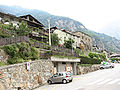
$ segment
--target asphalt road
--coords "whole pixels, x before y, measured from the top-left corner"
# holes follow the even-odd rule
[[[120,90],[120,64],[115,64],[115,68],[111,69],[98,70],[98,71],[93,72],[83,75],[74,76],[73,81],[73,82],[65,84],[53,84],[49,85],[47,84],[36,89],[34,90]]]

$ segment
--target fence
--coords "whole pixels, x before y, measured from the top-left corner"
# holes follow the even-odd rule
[[[30,45],[38,48],[40,48],[50,50],[51,50],[51,54],[54,55],[60,55],[69,56],[73,56],[78,57],[79,55],[78,54],[74,52],[75,51],[70,49],[59,47],[51,46],[51,47],[47,44],[37,43],[39,42],[35,42]],[[16,37],[4,38],[0,39],[0,46],[2,46],[16,43],[25,42],[29,42],[29,37],[25,36],[20,36]]]
[[[71,56],[79,57],[78,53],[77,53],[73,50],[65,48],[58,47],[54,47],[52,46],[51,48],[53,56],[54,55],[58,55]]]
[[[17,37],[4,38],[1,38],[0,41],[0,46],[2,46],[16,43],[25,42],[29,42],[29,37],[25,36],[19,36]]]

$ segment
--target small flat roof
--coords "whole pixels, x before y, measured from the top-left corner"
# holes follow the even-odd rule
[[[51,61],[56,62],[80,62],[80,58],[76,59],[74,59],[62,58],[51,57]]]

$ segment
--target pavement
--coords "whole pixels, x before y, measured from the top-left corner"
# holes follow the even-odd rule
[[[120,64],[115,64],[115,68],[109,69],[105,69],[92,72],[88,73],[88,74],[73,76],[73,81],[69,83],[65,84],[50,84],[52,85],[47,84],[38,88],[34,89],[35,90],[68,90],[66,89],[71,90],[120,90]]]

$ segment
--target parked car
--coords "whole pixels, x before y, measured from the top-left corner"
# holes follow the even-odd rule
[[[114,68],[114,63],[110,63],[110,67],[113,68]]]
[[[60,82],[64,83],[64,84],[68,82],[72,82],[73,78],[71,74],[67,72],[59,72],[53,75],[53,76],[49,78],[47,82],[48,82],[48,84],[56,83],[60,83]]]
[[[103,69],[114,68],[114,64],[112,63],[106,63],[108,64],[104,64],[100,66],[100,69]]]
[[[101,69],[106,69],[110,68],[111,65],[109,64],[103,64],[105,65],[101,65],[100,68]]]

